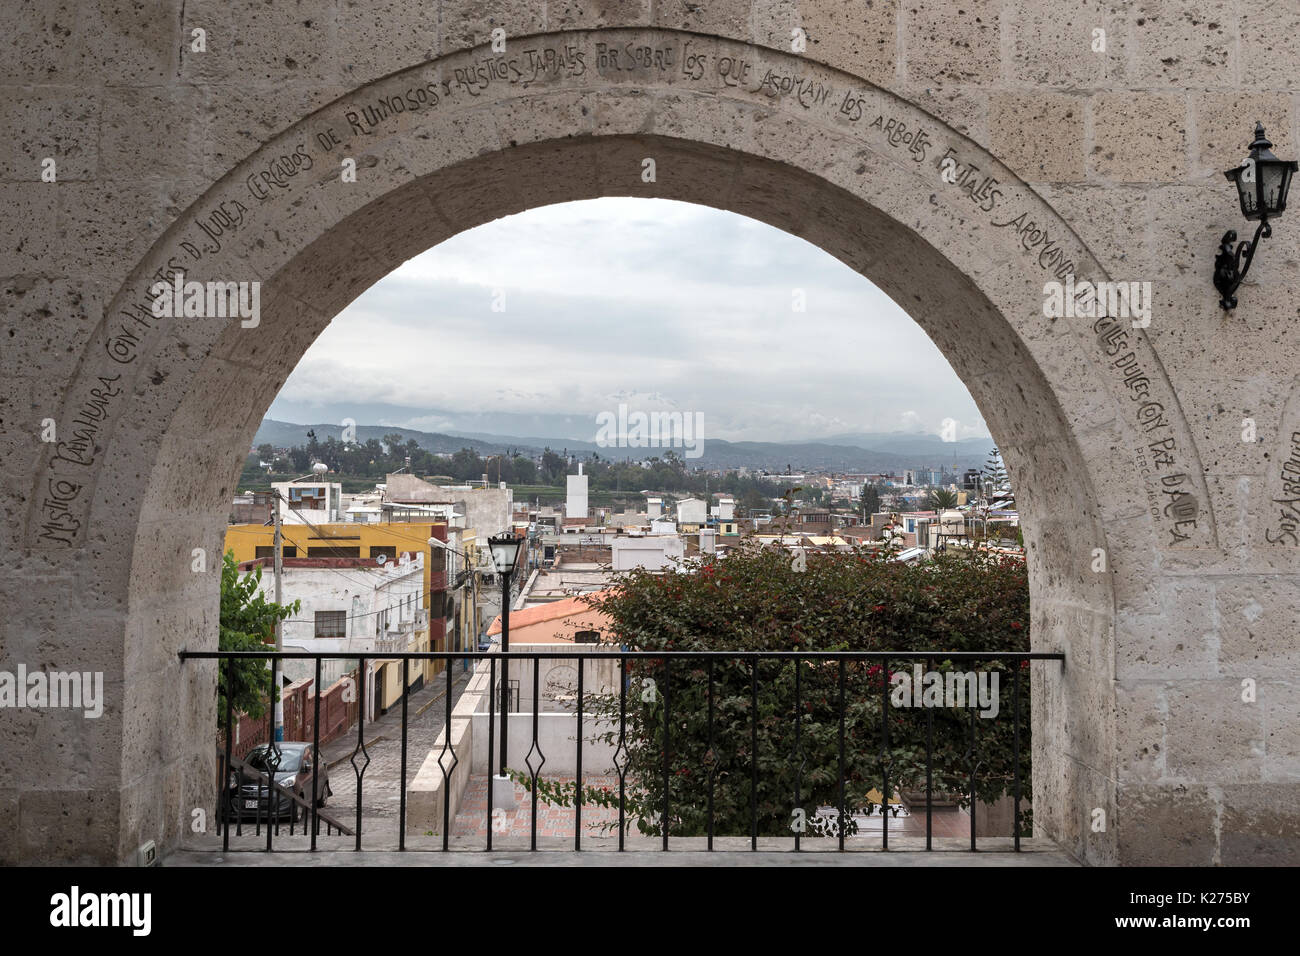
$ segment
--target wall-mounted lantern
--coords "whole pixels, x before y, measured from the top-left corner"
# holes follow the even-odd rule
[[[1272,143],[1267,140],[1262,124],[1256,123],[1255,140],[1251,145],[1249,155],[1240,165],[1225,172],[1225,177],[1236,185],[1242,214],[1249,221],[1259,221],[1253,240],[1241,242],[1233,249],[1238,234],[1232,229],[1223,236],[1215,261],[1214,284],[1220,295],[1220,305],[1227,311],[1237,306],[1236,290],[1243,280],[1253,260],[1260,239],[1271,237],[1270,219],[1278,217],[1284,210],[1292,176],[1299,164],[1295,161],[1280,160],[1270,150]]]

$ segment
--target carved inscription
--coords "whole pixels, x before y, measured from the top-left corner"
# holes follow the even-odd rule
[[[1274,508],[1269,527],[1265,531],[1265,538],[1270,544],[1295,547],[1300,545],[1300,431],[1291,432],[1289,443],[1289,456],[1282,464],[1280,470],[1281,494],[1272,500]]]
[[[1076,269],[1066,250],[1069,240],[1034,222],[1027,211],[1005,209],[1008,187],[971,161],[963,163],[952,146],[939,155],[938,132],[911,115],[890,115],[889,99],[875,90],[838,88],[827,73],[793,58],[773,66],[765,53],[757,57],[740,46],[611,30],[492,54],[487,47],[374,85],[334,105],[301,139],[259,160],[241,180],[204,203],[153,261],[166,263],[138,281],[105,323],[65,405],[64,440],[49,452],[48,469],[34,493],[28,533],[43,546],[76,547],[84,540],[90,498],[109,435],[129,396],[139,392],[140,357],[150,353],[172,320],[153,316],[149,288],[210,261],[235,241],[246,243],[271,227],[280,208],[296,199],[307,172],[350,139],[391,134],[398,124],[471,103],[500,86],[526,88],[589,74],[697,86],[710,93],[736,91],[808,113],[818,111],[825,122],[849,126],[911,163],[950,163],[944,182],[987,216],[990,229],[1012,235],[1024,254],[1061,279]],[[1151,479],[1151,504],[1170,529],[1170,543],[1187,542],[1201,512],[1199,484],[1177,467],[1178,442],[1169,420],[1173,394],[1143,345],[1121,341],[1127,331],[1100,326],[1095,327],[1100,357],[1133,401],[1133,422],[1145,439],[1137,454],[1139,467]],[[1296,537],[1295,525],[1278,524],[1275,535]]]

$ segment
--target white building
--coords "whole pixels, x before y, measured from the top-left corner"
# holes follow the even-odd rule
[[[344,518],[347,523],[373,523],[380,522],[383,516],[382,503],[383,497],[382,484],[373,491],[355,494],[350,496],[344,494],[345,509]]]
[[[579,462],[577,475],[567,475],[567,490],[565,512],[565,518],[580,518],[584,519],[588,517],[588,476],[584,475],[582,471],[583,466]]]
[[[286,524],[321,524],[334,523],[342,520],[342,484],[318,480],[300,480],[296,481],[271,483],[273,490],[277,492],[282,522]]]
[[[685,546],[681,538],[675,535],[652,535],[644,537],[616,537],[612,539],[612,567],[615,572],[632,570],[639,567],[650,571],[669,570],[684,558]]]
[[[733,497],[729,495],[720,495],[716,504],[713,509],[714,516],[721,520],[727,521],[734,520],[735,514],[735,501]]]
[[[407,650],[429,628],[424,602],[424,552],[419,549],[380,563],[370,558],[283,558],[282,602],[301,601],[300,609],[282,624],[284,650],[356,656]],[[322,661],[322,682],[326,687],[356,666],[342,659]],[[314,676],[314,661],[288,659],[282,664],[285,677],[294,680]],[[260,589],[268,600],[274,600],[275,588],[270,559],[264,558]]]
[[[689,524],[700,525],[705,523],[707,519],[707,504],[703,499],[687,498],[677,502],[677,519],[680,526]]]

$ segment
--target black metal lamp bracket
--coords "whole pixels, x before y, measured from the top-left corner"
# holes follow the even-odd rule
[[[1237,306],[1236,291],[1248,272],[1261,238],[1271,237],[1271,226],[1265,218],[1260,221],[1252,240],[1240,242],[1233,250],[1233,244],[1237,239],[1236,230],[1230,230],[1224,234],[1215,261],[1214,284],[1220,295],[1220,306],[1227,311]]]

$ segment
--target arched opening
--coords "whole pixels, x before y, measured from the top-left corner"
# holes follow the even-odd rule
[[[1070,664],[1059,677],[1034,688],[1037,819],[1067,850],[1096,863],[1114,860],[1114,835],[1085,839],[1086,808],[1114,803],[1113,631],[1116,576],[1091,569],[1095,549],[1107,549],[1105,522],[1140,510],[1141,482],[1108,483],[1136,466],[1104,453],[1115,446],[1114,383],[1104,380],[1082,334],[1041,318],[1044,258],[1024,240],[1024,221],[1072,251],[1078,273],[1101,273],[1064,223],[994,158],[916,108],[837,73],[766,50],[683,34],[656,34],[651,44],[673,49],[679,70],[693,42],[715,59],[754,57],[752,68],[807,72],[826,89],[811,103],[732,85],[723,71],[709,74],[707,91],[655,66],[583,80],[561,75],[534,88],[502,83],[469,95],[456,77],[477,54],[461,54],[381,80],[312,115],[240,164],[170,229],[114,300],[114,311],[128,308],[158,270],[181,265],[194,280],[256,274],[262,281],[260,324],[153,329],[116,365],[139,384],[122,402],[113,442],[86,493],[89,546],[131,555],[102,592],[104,616],[126,617],[121,668],[123,720],[102,730],[106,753],[121,748],[121,808],[113,842],[120,857],[151,831],[173,841],[195,796],[190,780],[209,780],[213,667],[175,662],[177,650],[215,648],[214,581],[191,572],[189,556],[195,546],[217,554],[239,461],[274,394],[310,343],[349,301],[405,259],[468,227],[526,208],[574,199],[627,195],[680,199],[742,213],[804,238],[867,276],[906,309],[943,352],[974,397],[1011,472],[1024,518],[1037,650],[1065,650]],[[950,145],[964,161],[999,174],[1001,204],[992,218],[971,190],[947,189],[936,162]],[[374,103],[427,85],[443,88],[445,109],[380,115]],[[1140,560],[1155,547],[1152,523],[1109,551],[1112,569]],[[260,174],[301,153],[312,159],[271,189]],[[164,693],[182,702],[182,719],[164,721],[154,702]],[[88,354],[78,381],[94,382],[102,356]],[[588,35],[538,39],[538,43],[594,43]],[[356,182],[339,179],[343,159],[355,159]],[[144,483],[143,495],[124,496],[128,475]],[[913,149],[892,134],[906,126]],[[894,126],[871,130],[875,115]],[[931,146],[918,153],[920,129]]]
[[[260,501],[226,531],[225,546],[242,570],[261,560],[262,590],[272,596],[270,492],[298,494],[285,515],[284,599],[304,601],[284,625],[284,650],[331,653],[319,681],[331,708],[343,676],[364,689],[366,736],[396,747],[402,665],[382,650],[435,651],[499,646],[500,586],[482,561],[487,537],[513,527],[528,542],[524,571],[516,575],[511,650],[559,651],[581,622],[607,655],[617,643],[610,618],[575,599],[601,597],[634,566],[653,569],[637,588],[695,579],[718,588],[698,609],[725,603],[746,611],[689,629],[701,650],[889,649],[1028,650],[1028,604],[1022,559],[994,572],[972,561],[956,577],[979,582],[983,639],[972,642],[956,591],[942,587],[932,610],[886,624],[880,615],[839,613],[816,623],[799,619],[798,607],[825,608],[840,600],[809,588],[808,601],[772,597],[813,578],[754,558],[753,548],[785,549],[795,561],[857,566],[854,590],[895,570],[895,585],[879,587],[880,609],[910,603],[908,583],[936,580],[918,564],[946,546],[959,550],[987,532],[975,490],[960,491],[963,469],[985,465],[992,443],[967,392],[923,330],[863,276],[803,240],[738,214],[669,200],[621,197],[539,207],[462,232],[399,267],[348,305],[308,350],[272,403],[239,479],[240,494],[256,491]],[[447,689],[441,660],[410,661],[407,846],[444,826],[438,806],[450,790],[452,846],[474,846],[488,816],[485,679],[492,680],[490,662],[460,658]],[[587,772],[586,836],[600,838],[618,813],[601,805],[600,786],[629,790],[594,722],[596,708],[614,710],[613,659],[584,664],[587,743],[580,762],[571,741],[577,691],[576,660],[542,661],[541,739],[531,737],[532,662],[513,662],[511,766],[533,747],[545,755],[542,788],[570,787],[578,765]],[[320,739],[339,762],[330,779],[332,816],[349,822],[362,788],[367,839],[388,834],[401,814],[392,759],[366,769],[364,789],[346,760],[358,728],[327,720]],[[382,547],[418,564],[428,520],[447,521],[448,555],[422,555],[446,573],[428,607],[454,602],[455,614],[409,621],[399,571],[368,560]],[[928,814],[922,786],[898,783],[891,840],[969,833],[970,816],[946,798]],[[1016,688],[1008,662],[978,751],[996,753],[988,734],[1010,734],[1015,706],[1028,713],[1028,661]],[[848,784],[849,848],[881,845],[884,823]],[[812,792],[812,771],[783,788],[814,807],[811,836],[833,829],[833,791]],[[312,701],[305,689],[289,691],[284,740],[311,742]],[[879,717],[878,694],[861,686],[872,660],[849,664],[847,698],[864,707],[856,725]],[[444,692],[452,697],[455,754],[470,775],[440,776]],[[262,694],[242,726],[233,758],[270,738]],[[699,781],[702,766],[684,734],[674,733],[675,786]],[[677,793],[673,844],[707,813],[704,795]],[[977,813],[981,838],[1010,836],[1011,796],[991,814],[987,800]],[[809,704],[835,696],[814,690],[836,664],[822,659],[801,663],[801,693]],[[788,699],[790,666],[764,662],[763,706]],[[573,838],[575,823],[544,797],[545,836]],[[504,835],[527,829],[531,812],[521,793],[498,822]],[[878,751],[880,736],[859,726],[845,743],[850,761]],[[674,668],[674,712],[703,717],[710,707],[682,704],[691,668]],[[742,564],[773,574],[761,588],[728,594]],[[282,682],[313,681],[313,661],[287,658],[278,668]],[[968,725],[943,726],[933,736],[943,750],[967,746]],[[1030,726],[1022,720],[1018,767],[1028,808]],[[920,715],[891,726],[891,745],[902,752],[905,728],[924,746]],[[749,680],[742,671],[718,711],[748,706]],[[630,780],[632,804],[657,805],[647,772]],[[667,412],[687,426],[627,425],[627,418]],[[765,798],[763,836],[790,833]],[[764,729],[758,750],[776,754],[795,744]],[[739,750],[727,780],[748,788],[751,772]],[[713,819],[716,834],[741,837],[752,823]],[[895,544],[887,547],[883,528],[890,513],[899,513]],[[877,768],[849,769],[852,779],[881,783]],[[248,826],[230,845],[260,844]],[[808,767],[830,768],[834,755],[807,758]],[[866,505],[857,484],[873,486],[875,505]],[[685,605],[677,599],[670,617],[683,626]],[[764,792],[784,789],[764,771]],[[749,740],[746,727],[719,737]],[[631,626],[649,632],[650,613]],[[980,779],[997,777],[986,758]],[[937,487],[950,503],[928,502]]]

